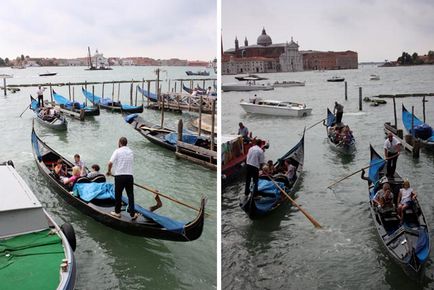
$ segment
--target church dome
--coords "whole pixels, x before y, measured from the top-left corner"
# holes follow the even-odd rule
[[[261,34],[257,39],[257,44],[263,46],[267,46],[272,44],[272,41],[270,36],[266,34],[265,28],[264,27]]]

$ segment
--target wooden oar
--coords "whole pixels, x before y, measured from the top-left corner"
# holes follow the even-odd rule
[[[290,197],[288,193],[287,193],[276,183],[272,177],[268,175],[268,176],[275,186],[290,200],[292,204],[298,208],[311,222],[316,228],[322,228],[322,226],[306,211],[302,208]]]
[[[323,119],[310,126],[306,129],[306,131],[312,128],[325,120],[326,119]]]
[[[21,118],[24,113],[24,112],[28,111],[26,110],[30,108],[29,104],[24,111],[19,115],[19,118]]]
[[[142,185],[135,183],[133,184],[138,187],[146,190],[153,193],[170,200],[174,202],[189,208],[195,210],[199,212],[201,210],[190,205],[175,199],[160,192],[156,189],[154,189],[146,185]],[[205,215],[209,215],[207,214],[205,213]]]
[[[378,164],[382,161],[388,160],[393,158],[399,155],[399,153],[398,153],[394,155],[379,161],[380,162],[377,162],[368,166],[362,168],[342,178],[328,186],[329,189],[338,183],[339,183],[344,180],[362,171],[363,170],[367,169],[373,166],[374,165]]]

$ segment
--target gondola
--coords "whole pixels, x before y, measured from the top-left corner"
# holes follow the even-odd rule
[[[78,113],[84,112],[84,116],[97,116],[100,114],[100,110],[98,106],[87,106],[84,104],[77,102],[70,101],[64,97],[62,95],[58,94],[53,90],[53,98],[58,105],[63,109],[73,112]]]
[[[249,194],[241,198],[240,206],[246,213],[250,219],[257,219],[268,215],[277,209],[282,204],[286,201],[286,196],[282,194],[275,184],[266,176],[260,176],[258,184],[258,195],[254,197],[251,189]],[[296,167],[296,173],[293,181],[289,181],[288,178],[283,174],[276,174],[272,177],[278,185],[289,194],[293,194],[301,180],[300,178],[303,170],[304,160],[304,132],[300,141],[289,151],[280,158],[278,160],[275,164],[275,168],[280,168],[284,166],[284,161],[287,160]]]
[[[33,154],[39,169],[59,195],[69,204],[73,206],[83,213],[91,217],[105,225],[119,231],[132,235],[165,240],[178,241],[191,241],[199,238],[202,232],[204,222],[205,198],[202,198],[200,209],[195,219],[187,223],[177,221],[150,211],[136,204],[134,209],[141,215],[133,222],[126,210],[128,200],[124,195],[122,210],[120,219],[109,214],[114,210],[114,195],[113,184],[105,182],[105,177],[101,175],[92,180],[85,178],[79,178],[72,189],[64,185],[55,175],[52,169],[52,164],[61,159],[70,171],[74,164],[52,149],[37,136],[33,129],[31,138],[32,142]],[[102,195],[97,195],[98,190],[104,193]]]
[[[371,215],[380,239],[388,254],[396,263],[402,267],[406,274],[415,279],[418,279],[419,275],[423,273],[423,269],[425,264],[429,258],[430,248],[430,244],[428,226],[424,215],[418,201],[416,199],[411,206],[405,210],[402,225],[394,208],[384,209],[376,207],[372,200],[378,190],[382,186],[380,183],[381,178],[386,175],[386,162],[370,145],[370,165],[368,177],[361,177],[368,181],[368,192],[370,209]],[[396,171],[393,178],[387,177],[394,197],[394,203],[396,205],[400,188],[402,188],[403,180]]]
[[[202,71],[198,71],[196,72],[190,71],[186,71],[186,74],[189,76],[208,76],[211,74],[207,71],[206,70]]]
[[[413,124],[415,133],[415,137],[419,139],[422,144],[428,149],[434,151],[434,130],[427,124],[415,116],[413,116]],[[403,104],[402,106],[402,118],[403,124],[408,133],[412,135],[412,113],[407,110]]]
[[[0,212],[0,273],[1,289],[51,289],[66,290],[73,289],[76,281],[76,264],[74,253],[76,246],[76,239],[73,227],[67,222],[60,227],[43,207],[32,191],[15,169],[12,161],[0,163],[0,183],[2,184]]]
[[[66,119],[63,115],[45,116],[42,115],[42,111],[38,104],[38,101],[31,96],[30,97],[30,102],[31,100],[30,108],[35,114],[36,120],[42,125],[48,128],[50,128],[56,130],[67,130],[67,125],[68,123]]]
[[[137,84],[137,89],[140,93],[151,101],[155,102],[159,101],[158,100],[157,94],[150,92],[149,92],[143,88],[138,85]]]
[[[112,111],[116,112],[137,113],[142,113],[143,111],[143,105],[138,106],[134,106],[123,104],[119,101],[114,101],[111,99],[106,98],[102,98],[93,94],[93,93],[88,91],[83,88],[82,87],[82,92],[85,97],[91,102],[95,105],[99,105],[102,108]]]
[[[329,130],[335,125],[336,121],[334,114],[327,107],[327,118],[323,123],[326,128],[327,137],[328,143],[329,143],[331,148],[336,151],[344,154],[349,155],[353,154],[356,150],[355,141],[355,139],[351,132],[351,136],[350,140],[342,140],[338,142],[335,142],[334,138],[334,134],[332,130]]]
[[[167,149],[172,151],[176,151],[176,145],[178,136],[177,132],[173,130],[166,127],[162,128],[158,125],[145,120],[136,114],[131,114],[124,117],[124,120],[129,124],[144,137],[153,143]],[[210,145],[210,139],[204,136],[200,136],[187,133],[185,130],[182,137],[183,142],[196,146],[209,149]],[[198,152],[194,154],[191,156],[200,160],[208,161],[208,157]]]

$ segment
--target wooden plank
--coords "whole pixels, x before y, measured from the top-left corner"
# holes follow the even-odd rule
[[[177,141],[177,147],[182,150],[188,150],[196,152],[200,154],[209,156],[213,158],[217,158],[217,152],[212,150],[201,147],[187,143],[181,141]]]
[[[184,154],[179,152],[177,152],[175,153],[177,157],[188,160],[192,162],[203,166],[209,169],[217,171],[217,167],[216,165],[209,162],[198,159]]]

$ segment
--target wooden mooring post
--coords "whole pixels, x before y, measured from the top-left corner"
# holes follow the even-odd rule
[[[105,84],[103,81],[102,86],[102,93],[101,98],[104,98],[104,90]]]
[[[69,82],[68,87],[68,91],[69,101],[71,101],[71,85]]]
[[[3,77],[3,82],[4,96],[8,95],[7,94],[6,81],[6,77]]]
[[[117,98],[118,103],[119,102],[120,96],[120,87],[121,83],[119,81],[118,85]]]
[[[201,94],[200,99],[199,114],[199,118],[198,133],[199,137],[201,135],[202,123],[202,109],[203,97]]]
[[[346,80],[344,84],[345,86],[345,100],[348,100],[347,87],[347,82]]]
[[[151,85],[150,81],[147,81],[147,87],[148,95],[150,92],[150,85]],[[147,98],[147,105],[148,109],[150,105],[150,100],[148,96]]]
[[[211,137],[210,135],[211,141],[210,150],[213,150],[214,148],[214,136],[215,118],[216,100],[213,100],[212,105],[212,112],[211,119],[212,117],[211,128]]]
[[[394,96],[393,98],[394,114],[394,126],[397,130],[397,119],[396,104],[396,100]],[[402,139],[402,136],[401,137]]]
[[[362,87],[359,87],[359,111],[362,111],[363,107],[362,109]]]
[[[53,91],[51,83],[50,84],[49,88],[50,90],[50,94],[51,102],[53,102]]]
[[[423,106],[423,121],[425,124],[426,120],[425,107],[425,104],[427,101],[425,96],[424,95],[422,100]]]

